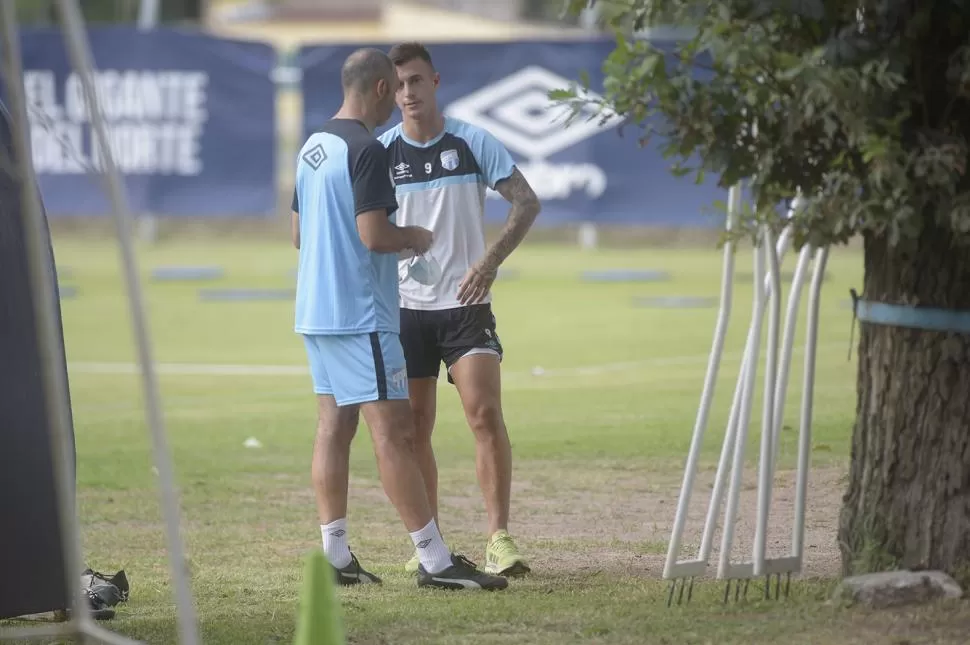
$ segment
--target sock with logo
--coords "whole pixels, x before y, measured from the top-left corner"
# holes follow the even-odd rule
[[[323,541],[323,547],[324,553],[330,563],[335,567],[339,569],[347,566],[352,562],[352,558],[348,543],[346,526],[347,524],[346,518],[341,518],[328,524],[321,524],[321,530]]]
[[[424,528],[410,534],[415,545],[421,564],[428,573],[438,573],[451,566],[451,554],[443,539],[433,518]]]

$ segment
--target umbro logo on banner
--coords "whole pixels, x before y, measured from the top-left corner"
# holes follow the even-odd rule
[[[597,113],[595,107],[586,107],[578,118],[565,125],[570,108],[555,103],[547,95],[552,90],[569,88],[574,82],[539,66],[529,66],[495,83],[485,86],[447,106],[445,114],[486,129],[510,149],[523,157],[533,160],[544,159],[620,124],[624,119],[616,114],[604,113],[589,119]],[[594,92],[585,92],[584,96],[594,102],[603,98]]]

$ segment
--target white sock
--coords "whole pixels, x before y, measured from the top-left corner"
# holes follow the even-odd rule
[[[321,530],[323,541],[323,546],[324,554],[332,565],[339,569],[347,566],[352,562],[352,558],[347,539],[346,518],[342,518],[325,525],[321,524]]]
[[[415,545],[421,564],[428,573],[438,573],[451,566],[451,554],[443,539],[433,518],[424,528],[410,534]]]

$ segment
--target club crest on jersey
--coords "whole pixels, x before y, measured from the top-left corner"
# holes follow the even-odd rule
[[[441,152],[440,157],[441,163],[443,168],[449,171],[455,170],[459,164],[459,157],[456,149],[450,149]]]

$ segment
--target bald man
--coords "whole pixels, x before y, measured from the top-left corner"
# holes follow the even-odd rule
[[[431,245],[431,231],[415,226],[399,227],[394,222],[398,205],[388,171],[387,150],[373,135],[374,128],[387,122],[395,105],[396,71],[387,55],[375,49],[359,49],[349,56],[342,69],[343,104],[335,116],[309,137],[299,153],[293,202],[292,237],[299,254],[294,330],[303,337],[318,405],[318,420],[312,471],[324,550],[340,586],[382,582],[363,568],[349,546],[346,520],[350,447],[362,412],[371,433],[383,487],[409,532],[421,562],[417,585],[453,589],[504,590],[507,580],[481,572],[470,560],[450,552],[437,527],[413,448],[415,428],[409,401],[407,374],[399,333],[400,321],[397,261],[400,252],[424,253]]]

